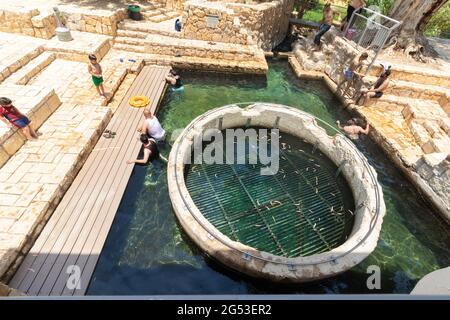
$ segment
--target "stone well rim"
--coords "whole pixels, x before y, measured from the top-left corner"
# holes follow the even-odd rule
[[[290,267],[301,266],[311,266],[329,263],[332,265],[339,259],[344,258],[364,245],[370,246],[371,244],[367,245],[366,240],[374,236],[373,231],[379,231],[375,236],[378,241],[380,225],[385,212],[385,207],[381,189],[377,179],[376,172],[361,153],[352,142],[333,127],[327,123],[303,111],[284,105],[262,102],[244,102],[231,104],[210,110],[194,119],[183,131],[178,137],[173,146],[169,159],[168,174],[169,186],[171,186],[171,178],[175,181],[176,189],[170,192],[172,203],[175,209],[174,201],[172,197],[176,192],[178,195],[178,199],[182,201],[182,206],[181,210],[187,211],[207,233],[209,237],[213,238],[229,249],[235,251],[245,257],[277,265],[281,265]],[[371,217],[369,224],[365,221],[369,226],[368,231],[362,235],[354,227],[349,237],[345,242],[329,251],[308,256],[290,258],[276,255],[266,252],[258,250],[242,243],[233,241],[214,227],[201,213],[193,201],[185,184],[185,178],[183,174],[180,174],[179,161],[181,145],[189,132],[195,131],[196,127],[200,122],[210,118],[212,120],[212,115],[221,113],[221,111],[230,110],[230,108],[237,107],[243,112],[248,111],[258,106],[262,106],[272,108],[279,111],[294,112],[304,117],[308,117],[313,121],[317,121],[330,128],[337,133],[338,139],[344,142],[357,156],[364,166],[364,170],[373,186],[374,193],[372,196],[375,200],[375,211]],[[350,239],[358,240],[355,246],[348,248]],[[176,209],[174,210],[179,220],[182,219]],[[180,172],[184,174],[184,165]],[[370,254],[374,249],[372,248],[366,256]],[[244,104],[245,108],[238,107]],[[355,197],[355,209],[357,201]],[[254,254],[249,251],[259,253]],[[325,132],[324,128],[319,127]],[[186,226],[182,224],[185,230]]]

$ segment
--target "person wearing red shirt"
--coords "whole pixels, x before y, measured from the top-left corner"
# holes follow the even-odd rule
[[[5,123],[9,127],[16,127],[22,130],[27,139],[34,139],[38,138],[38,134],[36,132],[31,126],[31,121],[24,115],[14,106],[12,105],[12,101],[8,98],[4,97],[0,97],[0,120]]]

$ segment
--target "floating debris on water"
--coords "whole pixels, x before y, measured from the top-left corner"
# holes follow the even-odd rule
[[[279,205],[283,204],[279,201],[277,200],[271,200],[270,203],[272,206]]]

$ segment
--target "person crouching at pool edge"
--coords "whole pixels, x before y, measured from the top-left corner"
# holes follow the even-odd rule
[[[129,160],[128,159],[127,164],[133,164],[131,163],[142,164],[146,164],[150,161],[151,162],[156,159],[160,157],[159,149],[158,148],[157,143],[153,138],[149,138],[147,134],[143,132],[140,136],[140,140],[142,144],[144,154],[143,159]]]
[[[103,83],[102,68],[100,64],[98,63],[97,58],[94,54],[90,54],[88,57],[90,62],[88,68],[88,72],[91,74],[94,85],[99,95],[105,97],[106,99],[105,91]]]
[[[177,89],[183,86],[182,81],[180,76],[175,70],[171,69],[169,72],[169,75],[166,76],[165,79],[166,82],[173,86],[173,88]]]
[[[365,88],[361,89],[361,94],[355,104],[359,104],[360,100],[364,97],[363,106],[367,106],[370,99],[377,99],[382,97],[384,92],[389,86],[389,77],[391,73],[391,66],[386,66],[382,65],[384,69],[380,75],[377,80],[369,89]]]
[[[139,127],[137,131],[141,133],[147,133],[147,135],[151,138],[152,138],[157,142],[162,142],[165,138],[166,132],[165,132],[156,116],[152,114],[152,113],[148,108],[144,108],[143,114],[145,119],[144,123],[142,127]]]
[[[3,122],[10,128],[14,126],[20,129],[26,137],[28,139],[37,139],[39,135],[32,127],[29,118],[22,114],[16,107],[12,105],[12,101],[8,98],[4,97],[0,97],[0,118],[2,122]]]

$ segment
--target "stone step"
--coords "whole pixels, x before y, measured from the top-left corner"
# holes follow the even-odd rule
[[[127,56],[128,52],[138,53],[130,57],[144,60],[146,64],[169,65],[175,68],[195,70],[203,70],[223,72],[243,73],[256,74],[265,74],[268,69],[267,63],[264,57],[257,56],[252,59],[248,59],[244,61],[240,61],[220,59],[215,59],[192,56],[187,56],[175,57],[171,55],[145,53],[143,47],[134,46],[123,44],[116,44],[113,49],[118,52],[118,55]]]
[[[0,96],[5,96],[9,97],[17,108],[31,120],[35,129],[39,128],[47,119],[61,104],[60,100],[53,89],[45,88],[41,86],[31,85],[24,86],[11,84],[2,84],[0,87]],[[0,122],[0,168],[7,162],[9,158],[15,154],[26,141],[24,135],[15,128],[10,128],[2,122]]]
[[[36,57],[5,80],[5,83],[10,83],[14,84],[23,85],[27,84],[29,80],[38,74],[42,70],[50,64],[56,58],[56,54],[51,52],[44,52]]]
[[[168,12],[162,13],[158,15],[154,16],[148,18],[148,20],[152,22],[157,23],[172,19],[177,17],[181,14],[175,11],[170,11]]]
[[[6,79],[12,74],[27,64],[32,60],[41,54],[44,50],[42,46],[36,47],[31,46],[30,48],[24,48],[24,55],[21,57],[13,56],[0,62],[0,83]]]
[[[141,11],[142,13],[158,9],[164,8],[165,6],[165,4],[156,2],[149,2],[144,5],[140,5],[141,7]]]
[[[124,37],[141,38],[141,39],[145,38],[148,34],[152,34],[161,35],[179,38],[181,37],[181,32],[177,32],[172,29],[158,27],[156,24],[131,21],[126,20],[120,23],[117,36]]]
[[[423,67],[411,65],[398,65],[392,64],[392,70],[391,77],[392,79],[421,84],[437,86],[443,87],[450,88],[450,71],[445,71],[431,67]],[[368,75],[377,76],[382,71],[382,67],[378,64],[374,64],[374,65]]]
[[[115,40],[115,48],[119,44],[124,44],[130,46],[128,51],[136,49],[140,52],[177,56],[181,55],[188,56],[208,57],[213,59],[242,60],[254,58],[257,55],[264,56],[263,50],[259,50],[254,46],[243,45],[215,42],[215,43],[206,41],[185,39],[158,35],[153,35],[149,34],[145,39],[137,39],[129,37],[117,37]]]
[[[145,20],[148,20],[152,17],[160,15],[165,13],[169,11],[166,9],[153,9],[148,11],[142,12],[142,16],[143,16]]]
[[[387,94],[405,97],[409,98],[413,98],[427,100],[440,101],[445,94],[450,94],[450,88],[447,88],[439,86],[426,84],[422,84],[408,81],[398,80],[394,79],[390,81],[389,87],[385,91]],[[372,84],[376,82],[377,78],[373,76],[364,77],[364,81]]]

